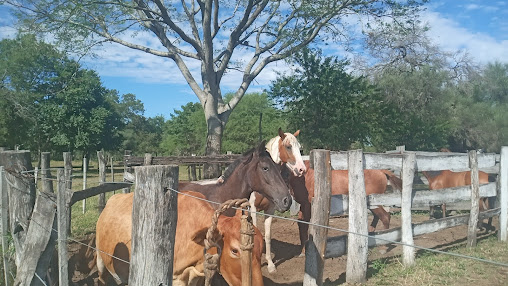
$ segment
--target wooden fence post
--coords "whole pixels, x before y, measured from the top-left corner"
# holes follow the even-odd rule
[[[131,151],[129,150],[125,150],[124,153],[124,174],[127,173],[132,173],[132,167],[129,167],[127,163],[127,159],[131,156]],[[130,187],[123,189],[123,193],[129,193],[130,191]],[[126,180],[124,177],[123,181],[126,182]]]
[[[368,253],[368,225],[367,206],[364,176],[363,157],[363,150],[356,150],[348,151],[349,194],[349,231],[352,232],[348,234],[348,253],[346,273],[346,282],[351,283],[364,283],[366,280]]]
[[[152,165],[152,154],[150,153],[145,153],[144,157],[144,161],[143,165],[146,166]]]
[[[401,242],[410,245],[414,245],[413,237],[411,208],[412,206],[412,194],[414,175],[416,160],[416,154],[412,152],[408,153],[404,153],[402,163],[402,180],[403,184],[402,188],[401,209]],[[414,247],[403,245],[403,262],[405,266],[412,266],[415,261],[415,251]]]
[[[53,187],[53,183],[51,179],[50,162],[50,152],[42,152],[41,155],[41,181],[42,191],[45,192],[49,192],[53,193],[54,192]]]
[[[82,190],[85,190],[87,185],[87,176],[88,162],[86,156],[86,154],[83,158],[83,183]],[[82,213],[85,214],[86,210],[86,199],[83,199],[82,206]]]
[[[102,151],[97,151],[98,162],[99,168],[99,184],[104,184],[106,181],[106,161],[104,157],[104,152]],[[105,193],[100,193],[99,198],[98,205],[99,213],[103,213],[102,212],[106,204]]]
[[[32,170],[30,151],[5,151],[0,153],[0,166],[4,166],[5,174],[4,179],[7,183],[7,190],[9,198],[9,228],[12,235],[14,245],[16,250],[15,257],[16,266],[19,267],[22,262],[21,257],[28,229],[29,221],[31,217],[35,203],[35,183],[32,177],[21,173],[26,170]]]
[[[501,148],[500,157],[499,184],[499,189],[498,198],[500,209],[501,207],[499,218],[499,226],[498,237],[500,241],[506,242],[508,238],[507,232],[508,222],[508,146],[504,146]]]
[[[242,277],[242,286],[252,286],[252,248],[246,246],[253,245],[254,240],[254,236],[255,230],[252,222],[252,218],[248,212],[245,212],[241,217],[241,246],[246,248],[242,250],[241,255],[241,259],[242,271],[241,269]]]
[[[72,191],[67,188],[67,177],[64,170],[59,169],[57,175],[58,184],[57,205],[58,241],[58,254],[59,276],[59,285],[64,286],[68,285],[69,278],[68,277],[68,251],[67,247],[68,233],[67,231],[69,227],[68,224],[68,220],[70,213],[70,203],[72,196]]]
[[[178,183],[178,166],[167,166],[157,165],[155,166],[144,166],[135,168],[136,180],[136,187],[134,198],[132,218],[132,246],[129,279],[129,285],[135,286],[144,285],[172,285],[174,244],[177,220],[177,193],[169,189],[177,189]]]
[[[115,182],[114,166],[113,157],[114,156],[110,156],[110,167],[111,171],[110,169],[111,173],[111,182]]]
[[[71,152],[63,152],[64,166],[65,182],[65,186],[67,190],[72,190],[72,156]],[[67,232],[70,236],[71,232],[71,211],[69,211],[68,221],[67,226],[68,227]]]
[[[312,204],[310,225],[309,230],[309,239],[305,245],[306,249],[305,270],[303,286],[322,285],[323,276],[324,256],[326,248],[326,241],[328,232],[328,228],[319,227],[314,225],[323,225],[328,226],[329,222],[329,218],[331,194],[331,175],[330,154],[330,150],[311,150],[311,164],[313,164],[315,180],[314,184],[315,194]]]
[[[4,274],[4,285],[9,286],[9,275],[8,277],[9,269],[9,263],[6,255],[8,247],[7,235],[8,225],[8,200],[6,183],[4,177],[4,167],[0,165],[0,196],[1,202],[0,200],[1,219],[0,223],[1,223],[0,227],[2,238],[2,251]]]
[[[471,209],[468,227],[467,242],[466,247],[475,247],[477,242],[477,238],[476,233],[478,224],[479,210],[479,184],[478,163],[477,154],[476,150],[471,150],[468,152],[469,158],[469,165],[471,169],[471,174],[470,172],[471,180]]]

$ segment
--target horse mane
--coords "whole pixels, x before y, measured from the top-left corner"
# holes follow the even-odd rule
[[[223,182],[221,183],[225,183],[227,180],[233,173],[240,164],[242,162],[244,162],[244,159],[249,156],[253,154],[259,147],[254,147],[243,153],[242,156],[234,161],[229,165],[221,176]],[[266,141],[262,141],[264,142],[261,142],[262,146],[264,146]],[[265,152],[268,156],[269,154],[265,149]],[[251,160],[249,160],[244,163],[247,163]],[[263,155],[265,153],[263,153],[259,155]]]

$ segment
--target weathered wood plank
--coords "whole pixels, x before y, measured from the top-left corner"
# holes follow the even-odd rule
[[[467,242],[466,245],[468,247],[475,247],[477,242],[477,238],[476,233],[478,224],[479,204],[479,198],[480,200],[479,191],[479,182],[478,161],[477,154],[476,150],[472,150],[468,152],[469,156],[469,163],[471,170],[470,177],[471,175],[471,198],[470,196],[471,204],[471,208],[468,226]]]
[[[415,262],[415,249],[409,245],[414,245],[413,237],[411,216],[412,198],[411,199],[413,184],[414,174],[416,163],[416,155],[413,153],[407,153],[403,155],[402,170],[402,180],[403,182],[401,204],[402,204],[401,215],[401,231],[402,237],[401,242],[407,244],[403,246],[403,262],[405,266],[412,266]]]
[[[364,157],[361,149],[348,152],[349,197],[349,231],[351,231],[348,235],[348,251],[349,255],[347,260],[346,271],[346,282],[351,283],[363,283],[366,281],[368,254],[368,239],[366,236],[368,233],[368,222],[364,174]]]
[[[328,226],[329,220],[329,216],[331,189],[331,179],[330,152],[327,150],[312,150],[311,155],[314,168],[315,181],[314,185],[315,191],[315,195],[312,204],[312,214],[309,230],[309,239],[306,244],[305,272],[303,282],[303,286],[321,285],[323,281],[324,254],[326,247],[326,239],[328,232],[328,228],[318,227],[314,225],[323,225]]]
[[[104,156],[104,152],[102,151],[97,151],[98,162],[99,168],[99,184],[103,184],[106,183],[106,160]],[[106,203],[106,200],[105,193],[101,193],[99,194],[98,207],[99,213],[102,213]]]
[[[453,216],[445,218],[430,220],[412,225],[413,231],[413,235],[416,236],[438,231],[455,226],[468,224],[469,214],[459,216]],[[388,244],[394,241],[401,241],[402,233],[400,227],[374,233],[369,237],[368,242],[369,247],[371,247]],[[327,240],[327,246],[325,254],[325,258],[336,258],[346,253],[347,249],[347,235],[341,235],[343,236],[329,237]],[[480,213],[479,219],[485,219],[499,215],[500,209],[496,208]]]
[[[18,268],[22,262],[21,256],[29,225],[29,221],[33,211],[36,196],[35,189],[35,183],[33,177],[22,173],[27,170],[33,170],[31,162],[30,151],[5,151],[0,153],[0,166],[4,166],[5,180],[7,184],[7,189],[9,200],[9,227],[13,240],[16,251],[15,256],[15,263]]]
[[[417,172],[425,171],[442,170],[444,165],[448,170],[459,171],[469,170],[469,163],[467,154],[463,153],[452,153],[449,155],[443,152],[428,154],[420,152],[416,152]],[[389,169],[397,171],[400,171],[402,166],[402,154],[364,153],[365,161],[365,169]],[[337,170],[343,170],[347,169],[347,152],[331,152],[331,159],[332,169]],[[478,154],[478,168],[489,168],[496,165],[496,154],[492,154]]]
[[[152,165],[165,165],[178,164],[176,165],[185,164],[202,164],[207,163],[212,164],[216,164],[220,163],[227,164],[232,163],[243,155],[237,154],[231,154],[229,155],[203,156],[176,156],[158,157],[156,156],[152,158]],[[125,156],[124,161],[126,166],[138,166],[143,165],[144,161],[144,157],[129,156]]]
[[[45,278],[53,253],[56,240],[56,233],[52,231],[55,226],[54,221],[56,211],[55,206],[55,196],[51,193],[44,193],[40,192],[37,196],[35,205],[30,224],[27,232],[27,236],[21,254],[22,263],[17,269],[16,279],[13,285],[43,285],[46,283],[40,280]],[[35,273],[39,277],[37,279]]]
[[[9,273],[10,269],[8,259],[6,254],[8,246],[7,234],[8,232],[8,198],[6,181],[4,178],[4,167],[0,165],[0,209],[1,213],[0,228],[0,233],[2,237],[1,239],[2,243],[2,252],[4,275],[4,285],[9,286]]]
[[[67,244],[69,223],[68,219],[71,211],[71,206],[70,202],[72,197],[72,190],[67,189],[67,177],[64,170],[59,169],[57,174],[58,186],[57,203],[58,211],[57,215],[58,231],[58,250],[59,286],[67,286],[69,282],[68,263],[68,248]]]
[[[506,242],[508,239],[508,177],[508,146],[504,146],[501,148],[500,161],[499,186],[498,206],[500,206],[501,210],[499,220],[499,228],[498,237],[500,241]]]
[[[73,192],[72,198],[71,201],[71,205],[81,200],[104,193],[121,189],[126,188],[132,186],[132,184],[130,183],[104,183],[104,184],[97,186],[85,189],[85,190]]]
[[[132,246],[129,276],[129,285],[137,286],[144,285],[172,285],[174,244],[177,220],[177,193],[168,190],[168,188],[177,189],[178,183],[178,166],[144,166],[135,168],[136,180],[136,187],[133,206],[132,239]]]
[[[53,184],[50,167],[50,152],[41,152],[41,183],[42,191],[45,192],[49,192],[53,193],[54,192],[53,188]]]
[[[458,187],[431,191],[427,190],[413,190],[412,195],[412,210],[428,210],[428,206],[439,205],[446,202],[448,210],[453,210],[453,204],[463,205],[463,201],[470,201],[470,186],[465,186],[463,187]],[[401,207],[401,192],[393,192],[395,193],[383,194],[375,194],[367,196],[367,205],[369,208],[377,206]],[[333,216],[342,215],[348,211],[348,202],[349,200],[347,195],[335,195],[331,197],[331,203],[330,214]],[[496,196],[496,182],[480,185],[480,197],[492,197]],[[463,206],[458,209],[463,210]]]

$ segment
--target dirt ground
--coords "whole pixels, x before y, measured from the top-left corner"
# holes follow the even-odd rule
[[[302,285],[304,273],[304,268],[305,258],[299,256],[300,252],[298,230],[297,223],[295,222],[278,218],[273,220],[272,229],[272,250],[274,262],[277,267],[276,273],[269,274],[266,268],[266,263],[264,255],[262,259],[263,263],[262,270],[265,278],[264,282],[266,286],[293,286]],[[467,233],[467,226],[459,226],[438,232],[425,235],[415,238],[415,245],[443,250],[465,242]],[[89,276],[79,271],[79,267],[84,267],[87,263],[82,263],[83,251],[84,246],[74,243],[70,246],[71,260],[69,269],[76,269],[72,279],[75,285],[94,285],[97,279],[97,273],[94,268]],[[338,258],[330,259],[325,260],[324,272],[323,277],[324,281],[324,285],[338,285],[345,282],[346,263],[347,255],[344,255]],[[372,248],[369,252],[369,261],[373,261],[377,259],[395,257],[400,255],[402,250],[401,246],[389,246],[386,253],[383,253],[383,247]],[[347,229],[347,218],[342,217],[330,218],[330,226],[336,228],[343,229]],[[413,223],[420,222],[428,219],[428,214],[422,214],[413,216]],[[392,214],[391,227],[396,227],[400,226],[400,216]],[[331,236],[343,235],[345,233],[332,230],[330,230],[328,235]],[[263,219],[258,217],[258,224],[263,233]]]

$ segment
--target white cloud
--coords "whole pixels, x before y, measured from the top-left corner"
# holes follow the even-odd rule
[[[504,40],[500,40],[484,33],[476,32],[471,31],[463,27],[457,22],[451,19],[445,18],[438,13],[430,11],[423,14],[423,19],[429,24],[431,28],[429,32],[430,38],[437,44],[446,51],[454,52],[455,51],[466,51],[471,55],[474,60],[484,64],[488,62],[497,61],[508,63],[508,41]]]

